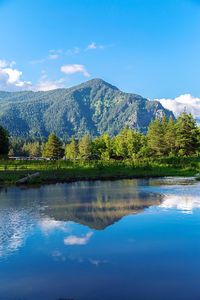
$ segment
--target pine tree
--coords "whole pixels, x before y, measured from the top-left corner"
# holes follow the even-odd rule
[[[164,135],[165,135],[164,129],[162,125],[162,121],[158,119],[155,119],[149,126],[147,134],[147,143],[149,148],[152,153],[153,154],[157,156],[161,156],[165,154],[166,150]]]
[[[196,122],[192,115],[185,112],[178,117],[176,124],[176,146],[178,150],[179,155],[190,155],[195,154],[198,149],[199,144],[198,143],[198,130]]]
[[[176,129],[174,120],[172,116],[170,116],[169,120],[166,126],[165,132],[165,136],[166,154],[169,155],[175,155],[176,153]]]
[[[50,134],[48,138],[48,140],[44,147],[43,152],[43,157],[45,157],[53,159],[59,159],[63,157],[64,152],[61,141],[58,138],[55,134]]]
[[[78,150],[78,146],[76,141],[75,138],[72,138],[70,143],[66,145],[65,152],[66,158],[70,160],[74,160],[78,158],[78,154],[79,154]]]
[[[87,135],[84,135],[83,137],[80,141],[78,146],[80,159],[87,160],[91,159],[92,157],[92,142],[90,137],[87,133]]]
[[[41,144],[39,142],[35,142],[31,144],[30,152],[30,156],[35,157],[39,157],[42,155]]]
[[[112,142],[108,134],[106,134],[106,133],[102,135],[102,140],[104,144],[104,149],[101,154],[101,159],[109,160],[111,158],[112,154]]]

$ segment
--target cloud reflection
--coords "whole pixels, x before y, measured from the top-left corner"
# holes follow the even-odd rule
[[[64,244],[67,245],[86,245],[89,241],[93,234],[93,232],[88,232],[85,236],[81,237],[75,236],[76,235],[71,235],[65,238],[64,240]]]
[[[59,230],[65,232],[70,232],[70,228],[68,223],[66,226],[66,222],[60,221],[59,221],[52,219],[45,217],[47,218],[42,219],[39,223],[40,229],[41,229],[43,233],[48,234],[54,231],[55,230]]]
[[[159,207],[166,209],[175,209],[183,213],[190,214],[192,214],[194,209],[200,208],[200,196],[180,195],[165,195],[164,199],[162,203]]]

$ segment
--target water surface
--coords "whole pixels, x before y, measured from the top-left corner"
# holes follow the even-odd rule
[[[200,299],[200,184],[193,179],[173,178],[164,179],[126,180],[99,182],[82,182],[67,184],[48,185],[35,188],[0,188],[0,300],[56,300],[60,299],[91,300],[146,299],[158,300]]]

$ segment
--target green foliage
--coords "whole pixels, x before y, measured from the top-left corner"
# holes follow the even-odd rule
[[[47,161],[24,161],[0,160],[0,183],[14,183],[21,178],[33,173],[38,172],[40,173],[40,178],[30,183],[41,183],[66,182],[77,180],[89,180],[87,179],[95,180],[104,179],[135,178],[170,176],[193,176],[199,172],[200,168],[200,158],[194,157],[173,157],[153,158],[149,157],[145,158],[118,161],[114,160],[98,161],[94,160],[86,161],[82,161],[78,160],[74,161],[55,160]]]
[[[112,137],[105,133],[100,136],[93,139],[88,134],[83,136],[83,138],[79,140],[72,138],[70,142],[66,144],[65,155],[68,160],[104,160],[104,161],[113,159],[118,160],[131,160],[152,157],[164,157],[187,156],[200,155],[200,129],[198,128],[194,119],[190,114],[183,113],[178,118],[176,122],[171,116],[169,120],[164,116],[163,118],[152,121],[148,128],[147,136],[127,126],[119,132],[116,136]],[[48,139],[47,143],[44,145],[41,141],[31,142],[24,142],[20,140],[11,140],[10,156],[19,155],[33,157],[40,157],[42,152],[43,157],[58,159],[63,157],[64,151],[61,142],[55,134],[51,134]]]
[[[114,156],[122,159],[138,157],[137,156],[142,153],[142,147],[145,147],[145,136],[140,133],[131,129],[126,126],[114,139]]]
[[[34,143],[28,142],[30,143],[25,143],[22,148],[22,153],[23,151],[24,156],[35,157],[41,157],[42,155],[42,145],[38,142],[32,142]]]
[[[98,137],[93,140],[92,149],[93,156],[95,159],[99,159],[108,160],[111,158],[112,154],[112,143],[111,139],[108,134],[103,134],[102,136]]]
[[[49,158],[52,159],[57,159],[62,158],[64,154],[64,150],[61,142],[55,134],[50,134],[52,135],[49,135],[47,143],[44,146],[43,153],[43,157]]]
[[[147,134],[147,144],[152,154],[152,155],[159,156],[165,155],[166,151],[165,136],[166,124],[163,126],[162,120],[158,119],[155,120],[150,123]],[[165,123],[165,120],[164,121]]]
[[[72,160],[73,160],[77,159],[79,155],[79,151],[77,141],[76,142],[75,138],[72,138],[70,143],[66,145],[65,151],[65,155],[67,159]]]
[[[192,115],[185,112],[178,117],[176,124],[176,147],[180,156],[187,155],[192,155],[196,153],[199,145],[198,138],[198,136],[199,132],[197,127],[196,122]]]
[[[80,140],[79,145],[79,155],[80,159],[84,160],[88,160],[92,158],[92,141],[89,135],[86,135]]]
[[[176,128],[174,119],[171,117],[170,116],[168,123],[166,124],[165,131],[165,137],[164,135],[166,149],[165,154],[172,156],[176,155],[177,150],[176,147],[176,138],[177,140],[176,132]]]

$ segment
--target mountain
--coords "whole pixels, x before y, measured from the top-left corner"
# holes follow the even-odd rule
[[[122,92],[116,87],[100,79],[93,79],[77,86],[66,89],[58,89],[50,91],[45,91],[35,92],[31,91],[15,92],[0,92],[0,124],[9,131],[11,136],[26,138],[47,137],[50,133],[54,132],[60,137],[66,139],[72,136],[79,137],[88,132],[93,136],[107,132],[112,135],[116,134],[126,125],[132,128],[145,132],[151,120],[158,116],[162,116],[164,113],[168,117],[174,114],[165,108],[157,101],[151,101],[135,94]]]

